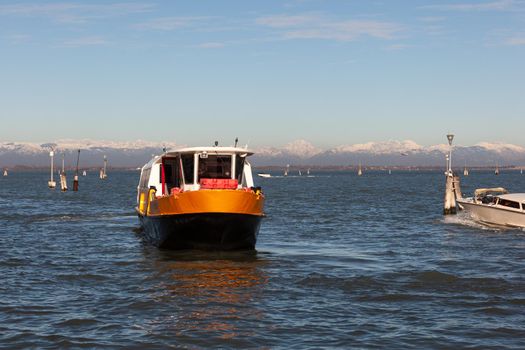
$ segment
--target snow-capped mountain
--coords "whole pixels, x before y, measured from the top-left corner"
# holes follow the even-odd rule
[[[355,165],[360,162],[364,165],[374,165],[379,166],[383,165],[414,166],[440,166],[445,164],[445,156],[448,152],[449,148],[448,144],[442,144],[427,146],[422,146],[411,140],[399,141],[395,140],[342,145],[322,151],[304,140],[299,140],[280,148],[264,148],[256,151],[254,158],[255,164],[274,165],[297,164],[329,166],[334,165]],[[473,146],[455,146],[453,151],[454,163],[457,167],[465,165],[471,166],[518,165],[525,164],[525,147],[511,144],[482,142]]]
[[[265,157],[273,158],[290,157],[295,157],[301,159],[307,159],[317,155],[323,152],[323,151],[305,140],[296,140],[285,145],[281,148],[271,147],[263,147],[256,149],[257,155],[262,158]]]
[[[398,152],[408,152],[419,151],[424,148],[413,141],[409,140],[404,141],[396,141],[374,142],[370,142],[362,144],[344,145],[339,146],[328,151],[334,153],[360,153],[383,154],[388,154]]]
[[[151,142],[139,140],[131,142],[80,140],[72,140],[66,139],[56,141],[52,143],[41,144],[26,142],[0,142],[0,167],[25,166],[31,166],[36,167],[47,166],[49,159],[49,151],[54,148],[57,160],[63,153],[67,163],[71,166],[76,162],[77,153],[79,149],[81,150],[80,159],[80,164],[85,167],[103,166],[103,155],[107,156],[110,165],[117,167],[134,167],[142,165],[150,159],[153,154],[161,154],[164,148],[169,149],[177,147],[176,143],[164,142]]]
[[[255,166],[283,166],[287,164],[320,166],[355,165],[360,162],[364,165],[433,166],[442,166],[445,162],[445,155],[448,151],[448,144],[422,146],[411,140],[372,142],[341,145],[329,149],[323,150],[304,140],[297,140],[280,147],[262,147],[254,149],[256,155],[250,159]],[[171,142],[151,142],[139,140],[131,142],[107,141],[87,140],[58,140],[51,144],[39,144],[27,142],[0,142],[0,167],[27,166],[39,167],[48,165],[50,146],[54,147],[58,158],[63,153],[66,158],[66,163],[72,166],[76,161],[77,150],[81,149],[80,162],[83,167],[102,166],[104,154],[108,157],[110,166],[119,167],[139,167],[150,159],[152,155],[162,153],[163,148],[170,149],[182,146]],[[469,166],[525,165],[525,147],[513,144],[482,142],[472,146],[455,146],[453,153],[454,164],[460,168],[465,164]]]

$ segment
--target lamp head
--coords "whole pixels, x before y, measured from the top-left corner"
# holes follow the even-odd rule
[[[448,134],[447,136],[448,142],[451,147],[452,143],[454,136],[453,134]]]

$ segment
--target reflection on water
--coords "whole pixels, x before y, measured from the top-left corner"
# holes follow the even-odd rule
[[[258,257],[256,252],[212,252],[190,251],[179,252],[159,251],[155,266],[160,276],[154,277],[161,281],[156,287],[156,301],[163,304],[168,302],[177,305],[169,316],[163,318],[163,327],[170,329],[180,335],[189,332],[205,332],[216,336],[222,339],[232,339],[237,337],[254,336],[250,329],[239,329],[245,319],[260,320],[264,318],[264,311],[255,304],[261,290],[269,280],[263,269],[267,263],[264,259]],[[152,323],[158,324],[158,319]]]

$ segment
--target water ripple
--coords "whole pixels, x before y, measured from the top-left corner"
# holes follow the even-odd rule
[[[0,309],[0,346],[10,349],[25,348],[184,348],[197,349],[220,348],[368,348],[408,349],[441,348],[525,349],[525,236],[523,230],[485,227],[462,215],[443,218],[441,214],[443,179],[441,172],[395,172],[389,176],[381,172],[366,172],[362,178],[350,173],[332,173],[312,178],[257,179],[267,195],[267,217],[263,223],[256,252],[230,252],[162,251],[146,244],[133,211],[138,172],[112,172],[106,182],[94,177],[81,178],[80,191],[63,193],[46,189],[47,172],[11,173],[10,177],[0,179],[0,270],[2,274]],[[461,186],[468,194],[476,187],[493,187],[494,176],[473,172]],[[498,179],[513,191],[523,189],[523,176],[502,173]],[[42,185],[29,189],[27,183]]]

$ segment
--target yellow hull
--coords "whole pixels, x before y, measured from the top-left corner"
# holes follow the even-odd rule
[[[235,250],[240,249],[254,249],[259,229],[263,216],[264,196],[259,192],[240,190],[217,190],[213,189],[183,192],[166,196],[156,197],[154,189],[140,194],[139,205],[137,209],[144,231],[146,239],[160,248],[177,249]]]
[[[253,191],[237,190],[215,190],[207,190],[189,191],[161,197],[155,197],[155,192],[150,192],[148,201],[148,193],[144,192],[140,194],[139,205],[137,209],[140,215],[151,216],[180,215],[186,214],[215,213],[243,214],[259,216],[264,216],[263,210],[264,204],[264,195]]]

